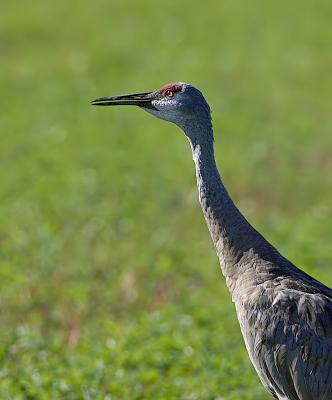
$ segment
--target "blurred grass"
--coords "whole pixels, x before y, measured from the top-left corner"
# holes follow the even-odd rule
[[[176,127],[154,119],[137,109],[91,109],[89,101],[99,96],[156,89],[167,81],[188,81],[202,89],[213,109],[217,157],[225,182],[238,205],[257,228],[297,265],[332,287],[331,268],[332,143],[331,126],[332,59],[331,4],[328,0],[265,2],[171,1],[166,2],[96,1],[48,2],[23,0],[19,4],[5,0],[1,4],[0,27],[1,84],[0,117],[1,147],[0,276],[1,288],[0,397],[4,399],[269,399],[260,385],[246,354],[236,319],[198,204],[192,161],[187,142]]]

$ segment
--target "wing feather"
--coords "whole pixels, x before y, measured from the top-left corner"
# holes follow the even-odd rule
[[[241,307],[237,307],[238,314],[242,331],[250,357],[263,384],[272,394],[276,394],[279,399],[300,400],[332,400],[332,300],[323,293],[310,291],[310,293],[297,290],[294,282],[292,288],[288,291],[284,286],[281,291],[276,288],[269,288],[264,295],[266,300],[254,303],[252,295],[249,301],[241,303]],[[261,297],[262,291],[260,287],[257,291]]]

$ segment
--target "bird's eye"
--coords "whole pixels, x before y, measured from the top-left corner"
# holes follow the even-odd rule
[[[167,90],[165,93],[166,96],[169,97],[173,97],[174,96],[174,92],[171,90]]]

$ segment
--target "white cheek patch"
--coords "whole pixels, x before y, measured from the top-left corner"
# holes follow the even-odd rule
[[[145,111],[161,119],[166,120],[172,122],[176,122],[177,118],[177,114],[176,111],[178,107],[178,102],[177,102],[173,100],[153,100],[151,103],[155,109],[150,108],[146,108]]]
[[[161,99],[163,100],[153,100],[152,103],[155,107],[161,111],[166,110],[173,109],[177,108],[177,102],[174,100],[168,99],[170,100],[165,100]]]

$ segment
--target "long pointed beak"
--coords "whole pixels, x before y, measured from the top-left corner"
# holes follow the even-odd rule
[[[98,98],[91,102],[92,105],[102,106],[125,105],[134,105],[147,108],[154,108],[151,102],[154,100],[154,92],[147,92],[145,93],[132,94],[117,96],[113,96]]]

